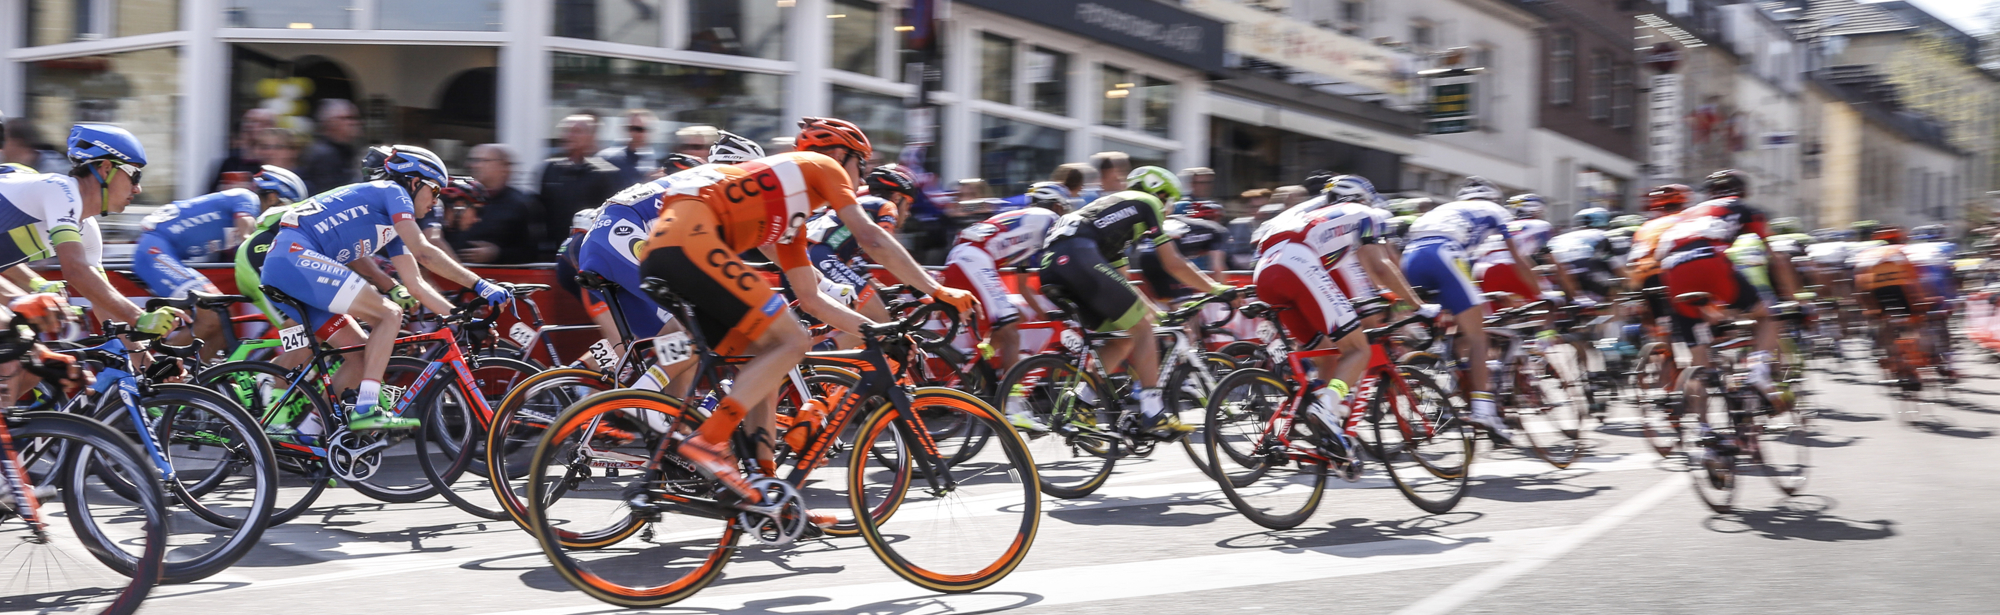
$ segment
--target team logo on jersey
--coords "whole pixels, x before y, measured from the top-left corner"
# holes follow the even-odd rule
[[[1056,261],[1057,265],[1064,265],[1068,264],[1070,258],[1066,255],[1059,255]]]
[[[162,251],[157,247],[149,247],[147,250],[148,254],[156,256],[161,255]]]
[[[623,224],[613,227],[613,234],[621,237],[630,236],[635,232],[635,228],[629,225],[621,225]]]

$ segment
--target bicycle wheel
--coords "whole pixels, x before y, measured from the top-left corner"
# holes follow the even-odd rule
[[[1564,368],[1557,366],[1568,359],[1563,352],[1568,346],[1560,345],[1548,349],[1553,361],[1523,355],[1512,367],[1516,382],[1514,403],[1508,411],[1518,423],[1518,436],[1526,441],[1535,454],[1557,468],[1568,468],[1581,454],[1583,449],[1582,426],[1587,413],[1580,378],[1566,377]]]
[[[856,456],[873,456],[877,473],[869,474],[867,483],[859,483],[870,514],[879,522],[896,513],[912,476],[910,456],[897,454],[903,446],[864,447],[860,444],[862,424],[872,409],[889,403],[878,396],[857,404],[853,416],[843,420],[833,443],[811,467],[800,468],[800,453],[786,443],[780,445],[776,457],[780,474],[796,485],[808,510],[832,514],[837,522],[821,530],[831,536],[854,536],[860,533],[850,492],[857,483],[849,482],[845,474],[807,478],[814,469],[850,466]],[[974,426],[949,413],[926,409],[922,415],[929,435],[949,464],[976,456],[971,440],[992,438],[984,425]],[[859,377],[854,372],[833,368],[816,368],[804,376],[808,394],[830,407],[841,402],[858,383]],[[788,385],[779,399],[778,410],[781,415],[796,415],[798,391]],[[796,437],[817,439],[828,425],[807,427],[794,424],[793,429],[807,429]]]
[[[1729,396],[1721,385],[1724,377],[1711,368],[1689,370],[1683,374],[1680,390],[1691,393],[1687,401],[1688,411],[1683,419],[1681,443],[1694,491],[1705,506],[1718,513],[1733,512],[1739,469],[1737,446],[1724,442],[1734,442],[1739,434],[1731,425]],[[1700,421],[1712,427],[1704,433]]]
[[[1375,399],[1370,401],[1369,413],[1381,417],[1373,421],[1373,431],[1383,453],[1381,458],[1395,485],[1414,505],[1427,512],[1439,514],[1452,510],[1465,494],[1475,447],[1475,435],[1472,428],[1455,406],[1450,396],[1440,389],[1421,370],[1401,366],[1398,370],[1401,382],[1391,380],[1377,384]]]
[[[713,493],[714,483],[697,476],[671,460],[652,469],[637,468],[652,458],[659,439],[684,425],[691,429],[701,419],[673,398],[647,391],[615,390],[584,399],[562,413],[537,446],[529,466],[528,513],[529,528],[561,577],[593,598],[615,605],[634,608],[660,607],[689,597],[717,579],[742,535],[732,517],[716,518],[669,507],[673,498],[704,498]],[[634,504],[655,508],[640,511]]]
[[[173,479],[162,482],[178,506],[170,508],[170,529],[161,583],[184,583],[200,580],[227,568],[255,547],[273,509],[276,488],[275,459],[256,421],[236,405],[215,392],[189,385],[159,384],[138,401],[138,411],[150,424],[150,438],[174,472]],[[106,396],[95,416],[100,422],[141,443],[132,410],[115,396]],[[114,480],[116,473],[102,473],[103,484],[125,500],[137,501],[139,485]],[[114,532],[98,528],[95,533],[106,536]]]
[[[238,404],[261,423],[275,456],[276,482],[273,510],[268,525],[284,524],[303,514],[330,484],[334,475],[317,449],[324,451],[322,438],[270,434],[273,429],[292,429],[308,415],[317,416],[320,425],[325,425],[330,411],[318,387],[308,382],[292,390],[286,369],[272,363],[242,361],[222,364],[201,372],[196,380],[199,385],[217,392]],[[292,418],[290,423],[278,424],[280,417]]]
[[[0,491],[9,491],[14,482],[36,470],[55,479],[50,485],[27,485],[41,500],[36,510],[43,524],[41,535],[15,510],[11,494],[0,507],[0,545],[0,570],[11,571],[0,579],[0,612],[77,613],[125,615],[135,612],[160,578],[168,540],[166,499],[151,463],[137,446],[117,431],[82,416],[51,412],[30,412],[6,417],[12,442],[54,441],[60,445],[42,448],[57,454],[22,460],[22,472],[16,477],[0,477]],[[129,500],[113,491],[106,482],[143,486]],[[63,524],[57,517],[68,517],[71,523]],[[49,488],[61,490],[59,499]]]
[[[1288,385],[1271,371],[1253,368],[1240,370],[1224,378],[1210,398],[1204,425],[1210,435],[1206,443],[1208,460],[1223,493],[1236,509],[1260,526],[1272,529],[1288,529],[1298,526],[1311,516],[1321,501],[1327,478],[1327,463],[1299,453],[1318,448],[1311,444],[1312,436],[1287,413],[1293,397]]]
[[[562,410],[592,394],[614,388],[598,371],[574,368],[559,368],[541,372],[523,381],[496,406],[494,420],[488,431],[484,451],[487,457],[488,482],[501,509],[524,530],[528,529],[525,501],[527,484],[525,479],[535,446]]]
[[[1111,424],[1114,418],[1103,406],[1103,396],[1109,395],[1099,378],[1078,369],[1067,357],[1050,354],[1030,357],[1016,364],[1002,381],[999,390],[1005,393],[1003,410],[1011,412],[1025,410],[1051,429],[1049,433],[1023,434],[1035,463],[1043,494],[1066,499],[1084,497],[1102,486],[1112,472],[1119,447]]]
[[[1202,427],[1206,424],[1199,419],[1204,413],[1212,387],[1237,368],[1236,362],[1228,356],[1218,353],[1203,353],[1200,366],[1183,363],[1175,365],[1164,384],[1168,409],[1187,423]],[[1196,466],[1206,475],[1213,476],[1206,460],[1206,429],[1198,429],[1180,440],[1184,450]]]
[[[915,455],[909,445],[927,440],[916,435],[927,427],[909,422],[891,405],[882,405],[861,426],[856,449],[873,453],[850,456],[848,484],[863,487],[849,490],[852,510],[880,509],[890,497],[901,501],[894,516],[862,515],[857,520],[870,549],[896,574],[924,588],[947,593],[973,592],[1002,580],[1024,560],[1036,536],[1040,517],[1040,493],[1034,463],[1024,442],[988,404],[969,393],[945,388],[923,388],[913,396],[910,409],[916,417],[955,415],[963,422],[982,425],[994,436],[980,454],[953,464],[943,464],[944,457],[935,451],[963,446],[937,442],[931,453],[941,464],[919,472],[920,478],[899,480],[905,487],[897,493],[871,487],[881,478],[906,473]]]
[[[1772,412],[1756,419],[1758,453],[1757,458],[1761,472],[1771,478],[1779,489],[1788,495],[1796,495],[1805,486],[1810,465],[1810,454],[1814,433],[1810,420],[1794,406],[1789,410]]]

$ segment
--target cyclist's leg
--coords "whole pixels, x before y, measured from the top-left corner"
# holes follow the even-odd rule
[[[998,274],[996,265],[991,256],[982,248],[969,244],[959,244],[949,252],[942,280],[946,286],[971,290],[980,302],[979,324],[989,329],[990,345],[994,350],[996,370],[1003,373],[1019,359],[1020,339],[1017,324],[1023,317],[1011,298],[1010,293]]]
[[[418,426],[415,418],[394,417],[377,409],[384,399],[394,403],[394,395],[381,396],[380,381],[386,370],[400,325],[400,311],[346,266],[311,249],[303,243],[302,237],[289,232],[280,232],[262,271],[262,280],[303,303],[308,313],[289,315],[307,325],[319,339],[328,339],[346,324],[348,313],[360,317],[372,327],[373,335],[354,332],[367,337],[361,361],[346,360],[334,379],[336,391],[343,391],[351,382],[356,391],[356,405],[350,409],[350,427],[354,429],[398,429]]]
[[[1350,335],[1359,329],[1358,316],[1312,249],[1296,243],[1285,243],[1266,250],[1253,273],[1259,299],[1286,309],[1278,312],[1279,317],[1296,342],[1316,348],[1335,346],[1342,351],[1336,356],[1320,356],[1313,359],[1318,371],[1337,400],[1344,403],[1366,367],[1370,357],[1365,336]]]
[[[1446,241],[1418,241],[1406,249],[1402,264],[1405,274],[1413,286],[1433,289],[1438,293],[1441,306],[1453,314],[1459,333],[1458,345],[1468,363],[1464,389],[1472,410],[1472,421],[1504,441],[1512,439],[1498,413],[1498,408],[1493,396],[1487,363],[1488,341],[1484,329],[1484,300],[1469,279],[1461,250]]]

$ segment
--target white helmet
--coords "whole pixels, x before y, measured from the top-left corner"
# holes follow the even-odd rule
[[[1328,180],[1324,187],[1324,192],[1327,196],[1329,201],[1337,203],[1348,202],[1360,203],[1373,206],[1380,198],[1371,182],[1363,177],[1352,175],[1339,175]]]
[[[1481,176],[1469,176],[1461,184],[1455,197],[1459,200],[1483,200],[1497,203],[1502,201],[1505,196],[1498,186]]]
[[[719,139],[710,148],[707,162],[715,164],[734,164],[753,160],[764,157],[765,153],[761,146],[754,141],[726,131],[719,131]]]

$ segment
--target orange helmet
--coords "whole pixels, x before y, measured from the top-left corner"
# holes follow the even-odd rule
[[[1879,240],[1894,244],[1902,243],[1907,235],[1901,227],[1884,225],[1877,227],[1864,239],[1871,240]]]
[[[839,146],[847,148],[866,160],[872,157],[872,146],[868,138],[859,127],[848,121],[834,118],[804,117],[799,122],[800,131],[795,139],[795,146],[800,149],[810,149]]]
[[[1677,210],[1683,208],[1688,204],[1690,195],[1692,191],[1689,187],[1681,184],[1668,184],[1653,188],[1647,194],[1647,210],[1654,211]]]

